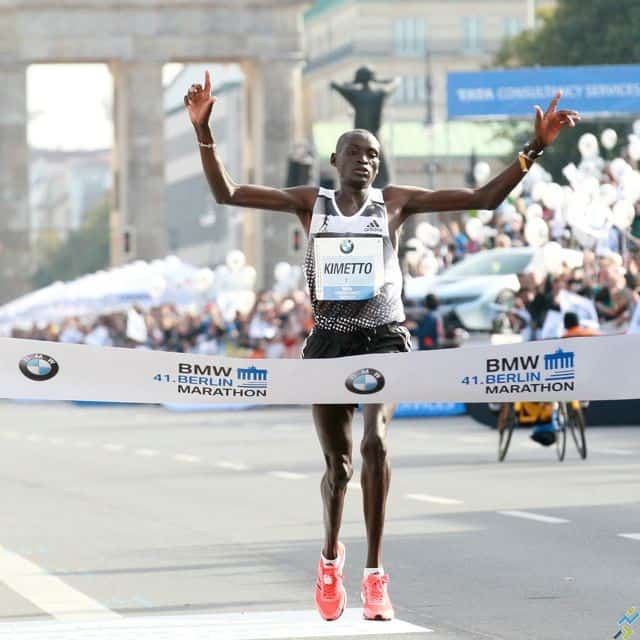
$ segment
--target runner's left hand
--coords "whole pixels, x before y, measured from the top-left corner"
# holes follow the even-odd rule
[[[562,95],[561,90],[555,94],[545,113],[538,104],[534,107],[536,112],[535,134],[536,143],[542,147],[550,145],[557,137],[564,126],[574,127],[581,118],[578,112],[571,110],[564,110],[556,111],[556,107]]]

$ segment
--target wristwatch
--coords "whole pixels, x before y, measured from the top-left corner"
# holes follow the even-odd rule
[[[534,146],[534,143],[528,141],[523,147],[521,153],[523,153],[526,158],[533,162],[536,159],[543,155],[544,152],[542,148]]]
[[[544,151],[540,148],[536,148],[531,142],[527,142],[519,153],[518,158],[522,172],[524,173],[528,172],[530,165],[538,158],[543,155]],[[530,164],[526,164],[528,160]]]

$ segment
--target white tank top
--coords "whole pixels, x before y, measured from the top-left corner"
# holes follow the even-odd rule
[[[334,191],[320,187],[314,206],[311,221],[304,269],[317,328],[345,333],[375,327],[392,322],[401,322],[405,319],[402,301],[402,276],[397,255],[390,238],[387,212],[381,189],[371,188],[368,199],[360,210],[351,216],[344,216],[337,206]],[[345,256],[337,256],[334,261],[324,265],[322,272],[332,274],[336,267],[349,274],[349,280],[356,284],[354,296],[363,296],[365,299],[324,299],[331,287],[324,287],[324,292],[318,291],[317,262],[325,259],[320,250],[321,244],[327,244],[326,238],[330,246],[336,246]],[[374,253],[368,249],[379,244],[383,245],[377,263],[381,266],[369,275],[370,267],[377,260],[348,260],[349,253],[364,245],[363,253]]]

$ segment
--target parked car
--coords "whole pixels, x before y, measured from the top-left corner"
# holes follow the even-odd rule
[[[437,276],[405,277],[404,293],[408,311],[411,315],[411,306],[421,306],[425,296],[429,293],[434,293],[439,301],[441,315],[458,322],[460,326],[469,331],[491,331],[495,313],[495,304],[509,306],[520,287],[517,275],[534,270],[544,270],[542,259],[542,250],[534,247],[520,247],[516,248],[486,250],[469,256],[445,270]],[[563,259],[572,266],[580,266],[582,259],[581,252],[564,249]]]

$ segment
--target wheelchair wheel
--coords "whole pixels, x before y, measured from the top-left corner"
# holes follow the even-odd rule
[[[513,403],[508,403],[501,408],[498,419],[499,442],[498,445],[498,461],[504,461],[510,444],[516,421],[516,417],[514,405]]]
[[[560,402],[555,412],[555,423],[557,427],[556,434],[556,452],[559,461],[564,461],[566,450],[566,437],[567,415],[567,404]]]
[[[579,406],[575,408],[568,404],[566,406],[568,422],[575,445],[581,458],[586,459],[587,455],[587,451],[584,414]]]

